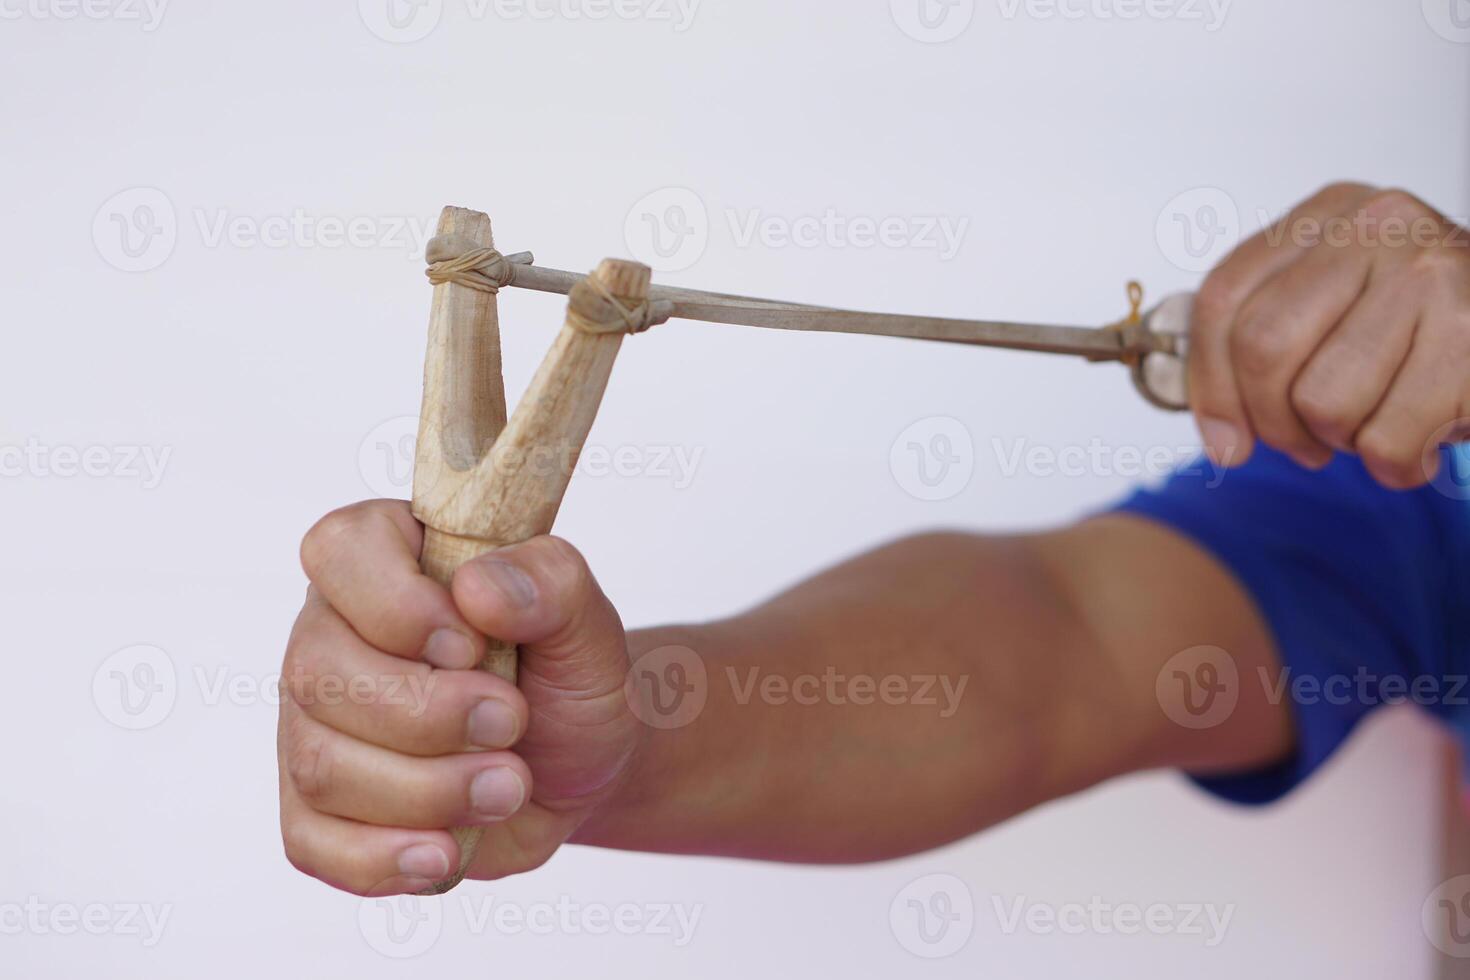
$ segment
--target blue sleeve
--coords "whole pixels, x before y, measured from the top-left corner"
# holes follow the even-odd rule
[[[1240,803],[1274,802],[1308,778],[1373,710],[1386,703],[1414,701],[1443,718],[1466,713],[1465,666],[1470,657],[1470,490],[1464,480],[1463,459],[1447,449],[1439,481],[1417,491],[1397,492],[1378,486],[1356,458],[1340,454],[1323,472],[1308,472],[1281,455],[1260,446],[1244,467],[1221,472],[1202,459],[1180,470],[1160,489],[1138,491],[1117,510],[1143,516],[1177,529],[1219,559],[1251,595],[1273,636],[1284,669],[1276,678],[1240,677],[1240,684],[1271,683],[1293,710],[1297,736],[1294,756],[1267,770],[1197,780],[1211,792]]]

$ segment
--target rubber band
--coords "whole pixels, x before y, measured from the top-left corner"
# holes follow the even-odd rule
[[[567,322],[582,332],[595,335],[621,333],[636,334],[644,332],[656,324],[664,322],[669,318],[664,304],[656,306],[645,300],[631,309],[625,305],[594,275],[582,281],[592,287],[617,315],[617,319],[596,320],[579,310],[575,302],[568,305]]]
[[[514,281],[516,265],[529,265],[533,260],[529,253],[521,253],[508,257],[494,248],[477,247],[468,239],[461,236],[447,235],[436,237],[430,241],[427,251],[428,266],[426,276],[431,284],[436,285],[451,283],[494,295]]]

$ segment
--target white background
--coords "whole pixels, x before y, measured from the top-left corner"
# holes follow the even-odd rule
[[[1199,283],[1198,269],[1236,236],[1333,178],[1404,185],[1456,215],[1466,214],[1467,40],[1441,2],[1239,0],[1217,17],[1204,3],[1161,3],[1128,20],[1107,0],[1014,6],[1007,0],[935,5],[927,32],[908,1],[703,0],[686,25],[671,5],[595,20],[579,6],[490,7],[464,0],[403,7],[409,35],[388,30],[386,1],[169,3],[158,18],[132,3],[0,0],[0,446],[105,450],[101,476],[30,462],[0,478],[6,656],[0,909],[143,905],[170,918],[156,945],[117,923],[96,936],[0,920],[0,970],[22,976],[397,976],[369,908],[291,870],[277,840],[272,677],[304,586],[295,545],[314,518],[392,477],[377,444],[417,410],[428,301],[416,228],[450,202],[491,212],[500,246],[570,270],[647,248],[639,232],[681,202],[697,236],[662,281],[861,308],[1100,325],[1122,315],[1124,282],[1141,278],[1154,296]],[[1431,958],[1419,908],[1436,884],[1434,742],[1416,725],[1392,723],[1356,743],[1310,788],[1269,812],[1231,811],[1167,776],[1143,776],[1054,805],[964,845],[886,866],[833,871],[570,850],[535,875],[457,892],[473,902],[677,905],[701,911],[694,938],[479,931],[457,896],[438,908],[443,927],[409,969],[459,976],[945,977],[1424,976]],[[627,343],[591,443],[700,454],[694,477],[580,475],[558,528],[583,549],[630,626],[725,614],[867,544],[936,524],[1004,530],[1063,522],[1118,497],[1133,481],[1128,451],[1187,452],[1190,421],[1153,412],[1131,393],[1121,369],[1011,353],[675,324]],[[1004,934],[991,901],[1059,904],[1102,901],[1235,905],[1226,941],[1209,950],[1200,936]],[[949,959],[919,959],[890,929],[890,908],[911,881],[936,872],[960,877],[974,902],[973,936]],[[807,248],[737,234],[755,213],[772,229],[830,211],[845,220],[896,218],[913,233],[931,216],[967,224],[954,256],[916,242],[868,247],[847,235]],[[923,501],[889,453],[901,431],[936,416],[960,420],[974,474],[949,500]],[[516,292],[501,298],[508,390],[519,394],[560,318],[562,299]],[[110,655],[140,643],[155,647],[156,725],[124,731]],[[1003,465],[1015,450],[1101,448],[1108,463],[1066,472]],[[121,465],[130,446],[171,454],[158,485]],[[283,244],[250,236],[296,214],[317,228]],[[343,246],[329,227],[362,218],[369,241]],[[116,220],[134,220],[131,259]]]

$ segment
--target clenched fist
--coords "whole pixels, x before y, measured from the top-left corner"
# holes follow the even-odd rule
[[[448,591],[419,572],[422,528],[402,501],[370,501],[329,514],[307,534],[301,554],[311,587],[286,649],[278,743],[282,832],[287,855],[297,869],[361,896],[423,891],[459,866],[460,852],[447,828],[483,824],[486,834],[466,877],[485,879],[527,870],[542,864],[615,789],[638,745],[641,726],[629,712],[623,689],[628,658],[622,623],[575,548],[556,538],[539,538],[470,562],[458,571]],[[519,687],[476,669],[487,634],[521,644]]]
[[[1440,463],[1439,445],[1467,437],[1462,424],[1470,412],[1470,234],[1407,192],[1336,183],[1307,200],[1276,225],[1241,245],[1207,279],[1196,299],[1189,366],[1192,403],[1210,456],[1223,466],[1244,463],[1258,439],[1286,453],[1307,468],[1322,468],[1336,451],[1356,452],[1377,481],[1391,488],[1412,488],[1433,478]]]

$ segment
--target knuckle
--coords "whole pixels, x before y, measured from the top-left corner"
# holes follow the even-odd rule
[[[1297,414],[1310,430],[1338,445],[1344,444],[1350,435],[1353,421],[1350,407],[1332,384],[1322,381],[1318,375],[1309,375],[1301,380],[1292,390],[1292,404]]]
[[[1388,218],[1410,220],[1430,213],[1426,204],[1412,194],[1399,188],[1377,189],[1369,195],[1363,204],[1363,211],[1368,217],[1379,220]]]
[[[1443,246],[1423,250],[1413,260],[1409,267],[1410,278],[1417,288],[1430,289],[1445,285],[1457,285],[1465,281],[1470,261],[1470,255]]]
[[[1407,445],[1406,440],[1398,438],[1387,428],[1379,426],[1368,429],[1357,440],[1357,450],[1372,473],[1381,481],[1393,488],[1407,488],[1415,486],[1423,482],[1420,450],[1418,446]]]
[[[308,732],[297,724],[287,751],[287,763],[288,775],[300,796],[307,804],[316,808],[330,796],[332,780],[332,758],[324,737],[320,733]]]
[[[1218,270],[1206,279],[1196,295],[1192,319],[1192,331],[1196,333],[1226,326],[1231,311],[1236,301],[1237,287],[1227,275]]]
[[[418,638],[425,632],[418,623],[424,617],[424,606],[418,582],[413,579],[402,579],[392,583],[380,582],[378,587],[383,590],[379,602],[355,612],[353,626],[365,637],[376,640],[378,644],[397,646]]]
[[[1240,319],[1230,337],[1230,350],[1232,359],[1237,369],[1254,374],[1266,374],[1275,370],[1289,353],[1291,332],[1280,316],[1272,316],[1259,306],[1253,305],[1242,312]]]
[[[1345,197],[1360,196],[1373,193],[1376,189],[1370,185],[1353,181],[1340,180],[1327,183],[1311,198],[1315,200],[1340,199]]]
[[[281,826],[283,850],[287,860],[293,868],[302,873],[311,876],[316,876],[316,869],[313,857],[298,821],[283,818]]]
[[[360,525],[362,514],[359,504],[329,512],[316,522],[303,538],[301,545],[301,563],[309,578],[315,579],[337,549],[341,546],[341,542],[352,535]]]
[[[322,658],[319,645],[310,642],[294,632],[287,645],[281,681],[284,690],[299,706],[308,707],[315,702]]]
[[[1445,354],[1450,364],[1459,366],[1455,376],[1466,377],[1466,367],[1470,365],[1470,311],[1457,311],[1447,318],[1447,327],[1443,341]]]
[[[575,599],[583,596],[590,590],[592,579],[590,570],[583,556],[573,545],[559,537],[547,536],[541,550],[541,572],[549,589],[555,594]]]

